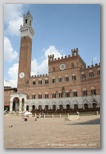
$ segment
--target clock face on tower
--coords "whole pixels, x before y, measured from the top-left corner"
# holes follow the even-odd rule
[[[24,72],[21,72],[19,75],[20,78],[24,78],[25,74]]]
[[[67,67],[66,66],[65,64],[61,64],[60,67],[61,70],[63,70]]]

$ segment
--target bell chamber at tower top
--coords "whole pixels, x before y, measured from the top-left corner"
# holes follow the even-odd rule
[[[20,26],[20,29],[21,37],[28,36],[32,39],[34,34],[34,30],[32,26],[33,17],[32,16],[29,11],[24,15],[23,16],[23,25]]]

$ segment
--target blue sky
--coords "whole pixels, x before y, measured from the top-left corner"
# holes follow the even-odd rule
[[[34,4],[30,5],[26,4],[5,4],[4,7],[4,80],[8,80],[15,87],[17,82],[18,63],[19,57],[20,41],[20,37],[19,28],[23,21],[23,15],[29,10],[33,17],[33,27],[35,31],[33,39],[32,50],[32,59],[31,74],[44,74],[48,73],[48,69],[47,60],[48,55],[54,53],[55,57],[63,55],[67,55],[71,54],[71,49],[77,48],[79,49],[79,53],[82,58],[86,62],[87,66],[92,64],[92,59],[94,64],[100,62],[100,5],[96,4],[67,4]]]

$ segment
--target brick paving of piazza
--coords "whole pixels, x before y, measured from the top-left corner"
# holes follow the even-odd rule
[[[80,116],[80,120],[69,121],[65,121],[65,118],[38,118],[36,122],[34,117],[28,118],[28,121],[26,121],[22,122],[22,117],[18,116],[6,115],[4,115],[4,147],[7,148],[100,148],[100,115]]]

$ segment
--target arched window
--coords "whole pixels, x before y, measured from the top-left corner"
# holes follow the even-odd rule
[[[62,77],[60,75],[58,78],[58,82],[62,82]]]
[[[42,99],[42,94],[40,92],[38,95],[38,99]]]
[[[25,20],[26,25],[28,20],[26,19],[25,19]]]
[[[74,104],[74,111],[78,111],[78,104]]]
[[[68,103],[66,106],[67,111],[68,110],[70,109],[70,105]]]
[[[60,90],[59,94],[59,98],[62,98],[63,96],[62,92]]]
[[[40,78],[38,82],[38,84],[42,84],[42,79]]]
[[[84,110],[86,110],[87,112],[88,108],[88,104],[84,104]]]
[[[56,92],[53,92],[52,94],[52,98],[56,98]]]
[[[65,92],[66,96],[66,97],[70,97],[70,94],[68,90]]]
[[[36,110],[35,109],[35,105],[32,105],[32,111]]]
[[[59,107],[60,110],[63,110],[63,105],[60,104]]]
[[[75,90],[73,90],[73,97],[77,97],[77,91]]]
[[[69,80],[69,78],[67,74],[65,77],[65,81],[68,82]]]
[[[36,81],[34,79],[32,82],[33,85],[36,85]]]
[[[94,110],[96,109],[97,105],[97,103],[95,99],[92,101],[92,106]]]
[[[45,96],[45,98],[49,98],[49,95],[46,91]]]
[[[94,77],[94,74],[92,70],[89,71],[89,76],[90,78]]]
[[[83,71],[81,74],[81,79],[86,79],[86,75]]]
[[[56,108],[56,105],[53,105],[53,109],[55,112]]]
[[[45,80],[45,84],[48,84],[49,82],[47,77]]]
[[[91,95],[96,95],[96,90],[93,86],[91,89]]]
[[[87,89],[85,87],[83,90],[83,96],[87,96]]]
[[[52,78],[52,83],[55,83],[56,81],[55,77]]]
[[[48,111],[48,105],[45,105],[45,111]]]
[[[35,93],[32,94],[32,99],[35,99]]]
[[[74,73],[72,76],[72,81],[75,81],[76,79],[76,75]]]

